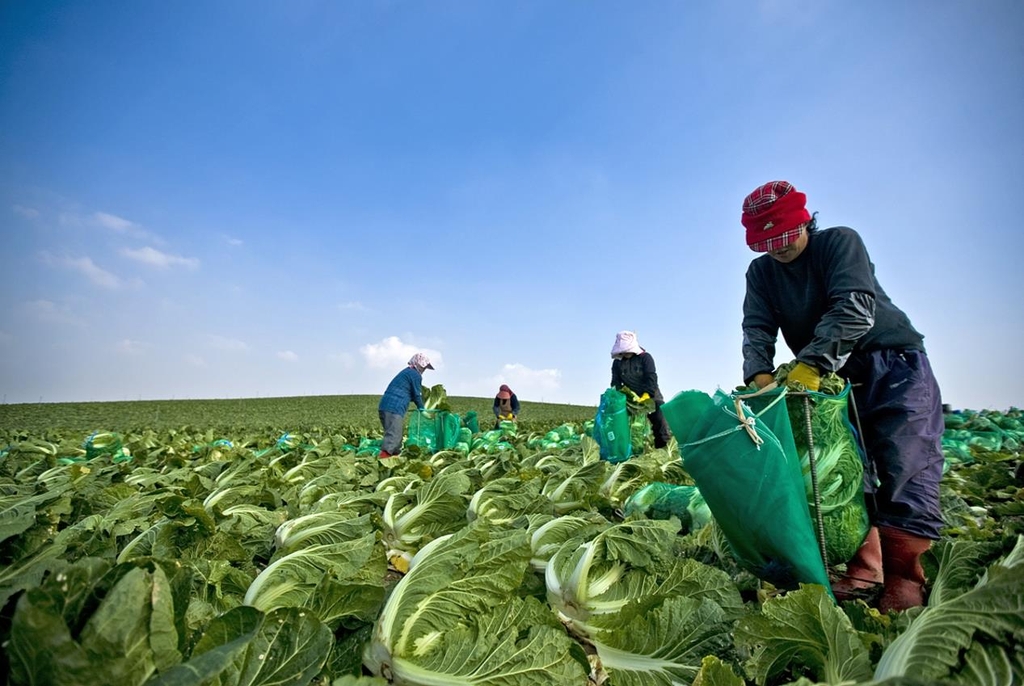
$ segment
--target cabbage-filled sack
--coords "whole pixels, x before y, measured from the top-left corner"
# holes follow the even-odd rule
[[[407,428],[405,446],[410,447],[416,446],[432,455],[437,449],[437,422],[434,411],[417,411],[411,413]]]
[[[748,406],[720,390],[712,397],[700,391],[684,391],[662,406],[662,411],[679,443],[684,467],[692,477],[740,564],[757,576],[782,588],[794,588],[800,583],[821,584],[831,594],[826,568],[819,551],[807,502],[801,470],[783,392],[756,413]]]
[[[446,411],[436,412],[436,434],[437,438],[436,445],[436,450],[449,450],[453,449],[460,439],[460,430],[462,427],[462,422],[458,414]]]
[[[417,446],[430,453],[453,449],[459,441],[462,424],[460,417],[456,414],[448,411],[434,410],[412,412],[407,429],[406,446]]]
[[[639,514],[649,519],[663,520],[675,517],[680,520],[681,531],[692,532],[701,529],[713,519],[711,512],[696,486],[670,484],[661,482],[652,482],[634,493],[625,501],[623,508],[625,515]]]
[[[628,416],[626,395],[614,388],[608,388],[602,395],[595,419],[593,437],[599,446],[601,459],[614,463],[625,461],[631,456],[632,452],[630,417]]]
[[[853,557],[867,536],[870,526],[864,493],[865,459],[849,417],[848,403],[851,387],[848,382],[838,395],[819,392],[805,392],[810,401],[810,421],[827,561],[830,566],[845,563]],[[805,396],[787,393],[786,400],[794,441],[800,460],[806,496],[813,522],[815,518],[815,503],[810,465]],[[757,412],[772,403],[784,390],[776,389],[745,400]]]

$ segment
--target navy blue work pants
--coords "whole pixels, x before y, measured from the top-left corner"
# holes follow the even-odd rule
[[[842,371],[853,384],[854,399],[864,437],[868,461],[865,471],[865,496],[873,524],[892,527],[936,541],[944,523],[939,502],[939,488],[944,460],[941,443],[944,426],[940,390],[925,352],[909,350],[882,350],[868,353],[856,353]]]

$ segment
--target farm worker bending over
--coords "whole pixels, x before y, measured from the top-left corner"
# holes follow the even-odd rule
[[[500,422],[504,420],[516,420],[520,411],[520,405],[516,394],[512,391],[508,385],[501,385],[493,403],[493,411],[496,417],[495,429],[500,428]]]
[[[421,388],[423,371],[434,369],[428,357],[422,353],[416,353],[409,361],[407,366],[392,379],[379,402],[378,412],[384,432],[379,459],[385,459],[400,452],[404,426],[404,417],[410,402],[414,402],[419,410],[424,410],[424,404]]]
[[[611,386],[620,391],[624,385],[639,396],[646,394],[655,401],[655,411],[647,415],[653,431],[655,442],[655,448],[663,448],[667,446],[670,438],[670,430],[661,410],[664,399],[659,387],[654,358],[645,350],[639,346],[635,333],[630,331],[622,331],[617,334],[611,353],[613,361],[611,371]]]
[[[837,599],[845,599],[883,583],[880,610],[900,610],[923,604],[925,578],[919,560],[944,525],[938,500],[943,461],[941,438],[944,428],[940,391],[924,350],[923,337],[912,325],[906,314],[894,305],[880,285],[862,238],[852,229],[840,226],[819,231],[815,218],[805,209],[806,196],[786,181],[772,181],[754,190],[743,201],[741,222],[746,229],[746,243],[754,252],[767,253],[753,260],[746,273],[742,345],[744,382],[763,387],[773,380],[775,346],[779,330],[798,363],[788,378],[802,382],[808,390],[817,390],[821,373],[836,372],[850,380],[866,443],[865,491],[872,527],[863,545],[847,566],[846,576],[832,586]]]

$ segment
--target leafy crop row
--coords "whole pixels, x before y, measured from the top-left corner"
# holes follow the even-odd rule
[[[0,637],[5,670],[14,684],[311,684],[339,686],[398,684],[610,684],[713,684],[1018,683],[1024,676],[1024,660],[1016,649],[1024,638],[1024,486],[1013,411],[995,417],[974,413],[951,420],[950,434],[949,463],[942,491],[948,529],[925,561],[931,582],[928,608],[885,616],[858,601],[836,607],[820,587],[777,590],[739,569],[714,521],[692,531],[677,519],[649,519],[625,512],[629,497],[651,483],[690,484],[673,444],[612,466],[579,424],[520,426],[502,451],[420,453],[382,462],[352,446],[376,431],[375,420],[350,425],[312,419],[289,434],[249,427],[225,433],[188,427],[135,429],[118,435],[61,429],[0,432]],[[988,430],[998,418],[1003,443],[970,444],[972,425]]]

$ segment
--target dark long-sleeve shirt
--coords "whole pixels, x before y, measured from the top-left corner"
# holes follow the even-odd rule
[[[659,404],[664,401],[659,387],[655,363],[653,357],[645,351],[627,359],[613,359],[612,368],[611,386],[618,389],[625,385],[638,395],[646,393]]]
[[[923,337],[912,325],[906,314],[893,304],[878,282],[867,251],[859,234],[849,227],[836,227],[809,233],[807,248],[791,263],[781,263],[766,254],[752,261],[746,273],[746,293],[743,308],[743,375],[747,383],[758,373],[771,373],[774,369],[775,347],[779,331],[797,359],[825,371],[839,371],[854,352],[887,349],[924,350]]]
[[[422,374],[413,367],[407,367],[397,374],[389,384],[382,397],[378,407],[379,411],[403,415],[406,413],[410,402],[415,402],[418,409],[423,409],[424,405],[421,388],[422,384]]]
[[[499,397],[495,396],[493,404],[493,411],[495,415],[511,413],[517,417],[520,412],[520,405],[516,394],[512,393],[510,397],[506,402],[508,403],[507,407],[508,409],[503,411],[502,401]]]

